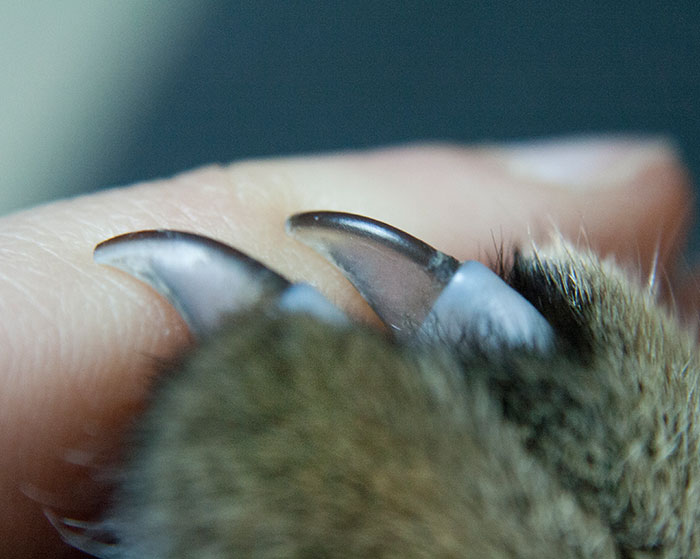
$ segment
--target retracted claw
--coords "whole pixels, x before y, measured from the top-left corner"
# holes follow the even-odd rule
[[[226,317],[262,301],[273,301],[283,310],[308,312],[330,321],[343,321],[344,315],[311,286],[304,284],[291,284],[288,280],[247,255],[225,244],[206,237],[190,233],[168,230],[150,230],[121,235],[98,244],[94,252],[94,261],[121,269],[152,287],[173,305],[197,337],[205,337],[215,330]]]
[[[550,350],[554,340],[553,329],[542,315],[521,295],[505,283],[499,276],[482,264],[472,261],[462,263],[404,232],[384,223],[363,216],[337,212],[309,212],[291,216],[286,223],[288,232],[320,253],[341,270],[383,321],[399,339],[425,338],[457,344],[473,342],[487,348],[524,346],[542,352]]]

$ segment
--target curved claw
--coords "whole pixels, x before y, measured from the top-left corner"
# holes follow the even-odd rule
[[[344,273],[387,326],[391,328],[400,337],[409,337],[415,333],[425,319],[428,313],[458,267],[458,261],[400,230],[378,221],[363,216],[337,212],[311,212],[294,215],[287,220],[288,232],[326,257]]]
[[[416,336],[430,340],[439,340],[456,345],[474,345],[491,350],[505,346],[520,346],[544,352],[553,347],[554,331],[544,317],[522,296],[505,283],[498,275],[479,263],[473,261],[462,263],[398,229],[378,221],[358,215],[335,212],[310,212],[291,216],[287,222],[288,232],[323,255],[339,268],[354,285],[387,326],[393,329],[399,338],[408,339]]]
[[[123,555],[119,545],[113,541],[113,534],[109,527],[101,522],[81,521],[59,516],[46,507],[43,511],[47,519],[56,530],[63,541],[75,548],[88,554],[101,559],[117,559]]]
[[[288,281],[259,262],[229,246],[209,238],[189,233],[164,230],[155,230],[125,234],[100,243],[95,249],[94,258],[96,262],[119,268],[151,286],[173,304],[196,336],[204,336],[214,330],[226,315],[243,309],[268,296],[278,296],[291,285]]]
[[[247,255],[227,245],[206,237],[190,233],[167,230],[149,230],[121,235],[98,244],[94,252],[94,261],[121,269],[149,285],[166,298],[177,310],[197,337],[205,337],[215,331],[226,317],[266,300],[275,304],[279,310],[286,312],[304,312],[330,323],[339,324],[346,322],[346,315],[308,284],[294,284]]]

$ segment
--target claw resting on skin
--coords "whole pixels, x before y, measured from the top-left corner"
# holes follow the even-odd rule
[[[65,542],[82,551],[103,559],[118,559],[121,555],[119,546],[110,540],[112,536],[112,527],[107,523],[76,520],[60,516],[46,507],[44,513],[46,517],[54,527]]]
[[[506,346],[523,346],[539,351],[547,351],[554,342],[554,331],[544,317],[522,296],[504,282],[498,275],[478,262],[470,261],[462,263],[404,232],[384,223],[359,215],[336,212],[308,212],[291,216],[287,222],[287,230],[293,236],[313,248],[341,270],[398,338],[404,340],[419,336],[424,339],[439,339],[454,344],[473,342],[490,349]]]
[[[287,230],[293,236],[313,248],[341,270],[375,311],[381,320],[400,338],[410,338],[425,319],[429,311],[459,266],[458,261],[400,230],[378,221],[362,216],[337,212],[312,212],[294,215],[287,220]]]
[[[201,235],[169,230],[149,230],[121,235],[100,243],[94,250],[95,262],[119,268],[154,288],[176,308],[196,336],[202,339],[214,332],[226,317],[263,301],[273,301],[281,310],[309,312],[329,321],[343,321],[344,315],[311,286],[304,284],[291,284],[288,280],[247,255],[227,245]]]

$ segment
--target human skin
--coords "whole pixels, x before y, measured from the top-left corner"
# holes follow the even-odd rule
[[[425,145],[308,157],[244,162],[195,170],[175,177],[45,205],[0,219],[0,511],[0,557],[72,556],[42,513],[45,506],[75,519],[97,514],[105,499],[106,477],[101,468],[119,453],[119,441],[147,395],[150,382],[167,362],[192,343],[185,325],[169,304],[146,286],[121,272],[94,264],[91,254],[96,243],[119,234],[142,229],[169,228],[204,234],[239,248],[290,279],[310,282],[359,320],[374,320],[366,305],[335,268],[284,233],[284,220],[292,213],[317,209],[359,213],[387,222],[462,260],[492,261],[501,242],[505,249],[544,243],[552,231],[611,255],[645,278],[656,259],[658,276],[673,278],[690,219],[691,195],[687,175],[673,149],[664,142],[624,138],[600,138],[504,146]]]

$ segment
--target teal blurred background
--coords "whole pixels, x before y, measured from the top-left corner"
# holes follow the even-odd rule
[[[2,2],[0,14],[0,214],[59,197],[173,173],[208,162],[430,139],[475,142],[597,132],[626,132],[668,136],[676,140],[696,178],[700,174],[700,5],[697,1],[538,2],[300,1],[69,1],[59,2]]]

